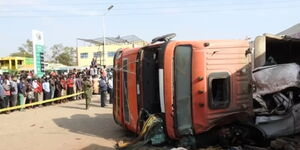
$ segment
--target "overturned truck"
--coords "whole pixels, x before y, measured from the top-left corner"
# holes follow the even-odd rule
[[[134,145],[143,145],[138,141],[144,141],[141,143],[161,144],[167,141],[177,145],[192,149],[198,147],[204,147],[217,144],[228,146],[245,143],[252,145],[264,146],[268,144],[268,139],[293,134],[300,131],[300,116],[297,112],[300,108],[298,104],[300,92],[298,82],[299,67],[296,61],[300,59],[293,57],[300,57],[292,49],[300,46],[298,40],[280,37],[273,37],[265,35],[257,38],[253,44],[254,49],[250,47],[247,41],[241,40],[212,40],[190,41],[175,41],[171,40],[176,34],[170,34],[153,39],[152,44],[139,48],[117,50],[114,59],[114,97],[113,114],[116,123],[133,132],[141,135],[130,144],[119,145],[119,148],[127,148]],[[283,58],[280,51],[290,52]],[[281,70],[290,70],[285,77]]]

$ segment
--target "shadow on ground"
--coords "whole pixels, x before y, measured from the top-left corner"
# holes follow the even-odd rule
[[[94,104],[92,103],[88,106],[93,107],[99,107],[100,109],[100,104]],[[86,104],[84,103],[80,103],[77,105],[84,106],[84,108]]]
[[[116,150],[113,148],[107,147],[95,144],[92,144],[86,147],[81,149],[82,150]]]
[[[59,107],[72,109],[76,109],[85,110],[85,107],[81,107],[67,106],[57,106]]]
[[[95,117],[90,117],[89,115],[83,114],[75,114],[77,115],[73,115],[69,118],[61,118],[53,119],[53,120],[59,127],[67,129],[71,132],[73,132],[86,135],[93,136],[101,137],[107,139],[113,139],[117,141],[121,140],[128,136],[128,132],[127,132],[117,125],[115,123],[113,119],[112,114],[98,114],[97,113]]]
[[[61,118],[53,119],[53,120],[58,126],[62,128],[67,129],[71,132],[87,135],[92,136],[100,137],[106,139],[111,139],[115,141],[130,141],[136,137],[136,135],[128,131],[121,128],[120,126],[116,125],[113,119],[112,114],[98,114],[97,113],[95,117],[90,117],[89,115],[83,114],[75,114],[77,115],[73,115],[69,118]],[[95,144],[90,145],[80,150],[114,150],[114,148],[107,147]],[[171,148],[161,147],[155,147],[148,145],[145,146],[141,147],[140,146],[139,150],[167,150]]]

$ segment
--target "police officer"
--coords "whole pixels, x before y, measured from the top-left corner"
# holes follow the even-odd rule
[[[84,77],[83,82],[83,88],[86,101],[86,109],[89,109],[89,106],[91,102],[92,94],[92,83],[89,79],[88,77]]]

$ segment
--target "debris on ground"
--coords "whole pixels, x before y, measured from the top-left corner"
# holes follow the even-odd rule
[[[188,149],[181,147],[177,147],[179,148],[173,148],[169,150],[186,150]]]
[[[163,120],[159,117],[155,115],[150,115],[146,121],[139,135],[133,140],[129,142],[118,142],[116,146],[117,149],[122,150],[126,150],[141,149],[139,148],[149,143],[150,143],[153,145],[158,145],[164,143],[166,139],[165,140],[163,125]]]
[[[289,138],[291,137],[287,138],[289,137],[282,137],[284,138],[279,138],[275,140],[272,141],[270,145],[271,148],[275,150],[299,150],[300,148],[300,137],[296,138],[298,137]]]

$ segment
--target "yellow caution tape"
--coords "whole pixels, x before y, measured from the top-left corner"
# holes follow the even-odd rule
[[[85,92],[80,92],[78,93],[77,93],[65,96],[55,98],[47,100],[45,100],[41,101],[28,104],[21,105],[7,108],[1,109],[0,108],[0,112],[8,111],[18,109],[25,108],[31,106],[40,105],[45,103],[57,101],[59,100],[68,98],[76,96],[84,93]]]

